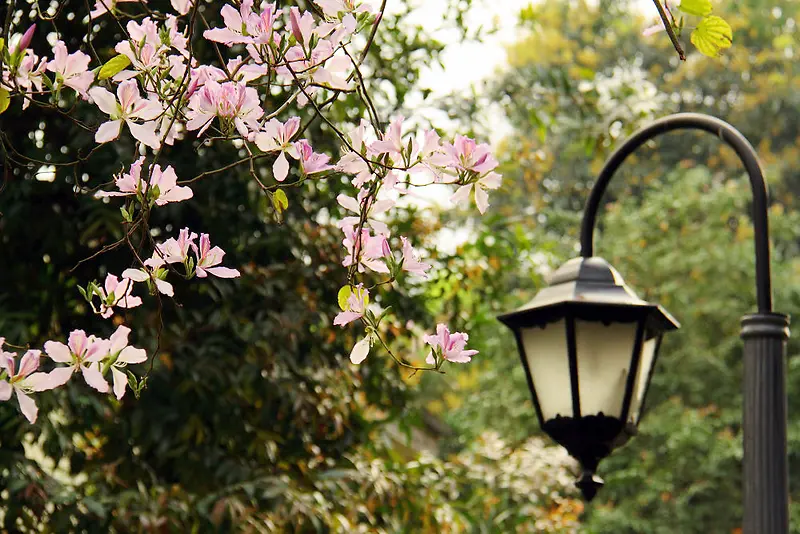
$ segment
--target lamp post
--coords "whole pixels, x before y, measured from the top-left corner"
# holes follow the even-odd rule
[[[598,462],[634,435],[640,420],[662,335],[680,325],[660,306],[640,300],[606,261],[593,255],[593,235],[597,213],[604,193],[617,168],[640,146],[657,136],[674,130],[697,129],[712,133],[732,147],[744,165],[750,180],[753,197],[753,221],[755,237],[757,313],[743,316],[741,334],[744,345],[744,534],[788,534],[787,398],[785,384],[785,350],[789,332],[789,317],[772,311],[768,223],[768,196],[763,174],[754,149],[741,133],[724,121],[702,114],[684,113],[667,116],[634,133],[608,159],[586,202],[580,236],[581,256],[568,261],[552,275],[549,286],[541,290],[527,306],[497,318],[513,330],[541,428],[580,462],[583,471],[576,484],[590,501],[603,483],[595,474]]]

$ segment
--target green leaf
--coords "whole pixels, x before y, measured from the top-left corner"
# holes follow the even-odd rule
[[[730,47],[732,43],[732,30],[729,24],[723,18],[716,16],[711,16],[702,20],[701,22],[691,34],[691,41],[700,52],[705,55],[711,57],[717,57],[722,49]]]
[[[5,89],[0,88],[0,115],[9,107],[10,101],[10,96],[9,92]]]
[[[282,189],[277,189],[273,196],[273,204],[276,210],[281,213],[287,209],[289,204],[288,199],[285,193]]]
[[[122,54],[119,54],[103,65],[98,74],[98,79],[103,80],[114,76],[130,65],[131,63],[130,59],[126,56]]]
[[[705,17],[711,14],[712,10],[712,5],[711,0],[682,0],[678,8],[679,10],[685,13],[696,16]]]
[[[337,298],[339,306],[343,311],[347,311],[349,307],[347,302],[349,297],[352,293],[352,289],[349,285],[345,285],[339,290]]]
[[[149,197],[151,201],[151,206],[153,202],[160,197],[160,189],[158,185],[157,185],[150,187],[148,191],[148,197]]]

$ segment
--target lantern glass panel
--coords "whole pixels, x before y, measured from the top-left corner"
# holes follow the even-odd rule
[[[576,320],[576,341],[581,411],[583,416],[601,413],[609,416],[620,417],[631,363],[638,323],[613,323],[606,325],[600,322]]]
[[[570,375],[565,321],[563,320],[548,324],[544,328],[536,327],[523,328],[521,332],[524,350],[530,372],[544,421],[548,421],[557,415],[566,416],[573,416]]]
[[[656,336],[644,341],[640,361],[639,371],[637,375],[628,419],[634,422],[638,422],[640,415],[641,408],[643,404],[651,371],[654,364],[656,352],[659,340],[661,336]]]

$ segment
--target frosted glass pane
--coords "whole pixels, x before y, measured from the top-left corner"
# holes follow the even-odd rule
[[[601,413],[611,416],[620,416],[636,333],[637,323],[605,325],[599,322],[582,321],[576,320],[576,341],[578,361],[578,377],[580,394],[581,412],[583,416]]]
[[[549,324],[544,328],[530,328],[522,329],[522,338],[529,367],[545,421],[553,418],[557,415],[573,417],[571,389],[566,338],[565,324],[563,320],[556,323]]]
[[[643,403],[647,385],[647,381],[654,363],[656,346],[658,338],[654,337],[644,342],[639,369],[633,391],[634,391],[628,418],[628,420],[637,423],[639,419],[641,407]]]

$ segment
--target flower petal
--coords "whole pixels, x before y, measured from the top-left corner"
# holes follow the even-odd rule
[[[133,137],[147,146],[155,150],[160,147],[160,140],[155,132],[157,124],[154,122],[148,122],[140,125],[130,121],[126,121],[127,124]]]
[[[124,395],[128,382],[128,378],[126,374],[118,370],[112,366],[111,369],[113,380],[113,390],[116,397],[119,401]]]
[[[354,364],[359,364],[365,360],[368,355],[370,347],[370,341],[369,337],[365,337],[365,338],[358,342],[353,348],[350,355],[350,361]]]
[[[60,363],[68,363],[72,362],[72,357],[71,352],[68,346],[60,342],[52,341],[47,341],[44,345],[44,349],[47,355],[53,360]]]
[[[155,280],[155,284],[159,292],[164,295],[172,297],[174,294],[173,286],[169,282],[156,278]]]
[[[281,152],[276,160],[273,165],[273,170],[274,176],[277,181],[281,182],[285,180],[288,174],[289,168],[289,164],[284,152]]]
[[[96,105],[106,114],[112,116],[117,114],[117,101],[115,96],[107,90],[101,87],[95,87],[88,91],[89,96],[93,99]]]
[[[208,267],[204,270],[220,278],[235,278],[240,276],[240,272],[236,269],[224,267]]]
[[[145,350],[131,346],[124,348],[118,357],[117,362],[128,364],[133,364],[145,362],[147,358],[147,354]]]
[[[149,278],[148,274],[142,271],[143,270],[129,268],[122,272],[122,278],[127,278],[132,280],[136,282],[146,282]]]
[[[108,392],[109,388],[108,384],[103,377],[99,369],[99,362],[94,362],[89,367],[81,366],[81,370],[84,378],[87,384],[102,393]]]
[[[361,209],[360,203],[354,198],[340,193],[337,197],[337,202],[343,207],[348,210],[356,213],[360,213]]]
[[[95,135],[95,141],[101,144],[112,141],[120,135],[122,120],[114,120],[103,123],[98,129]]]
[[[19,376],[25,377],[29,375],[39,367],[39,358],[42,351],[36,350],[27,350],[20,361],[20,365],[17,374]]]
[[[361,317],[361,314],[353,311],[343,311],[338,314],[334,319],[333,324],[339,326],[343,326]]]
[[[469,200],[469,195],[471,190],[473,186],[471,184],[459,187],[455,193],[450,197],[450,202],[453,204],[457,204]]]
[[[193,191],[190,187],[182,186],[176,186],[165,193],[160,195],[156,202],[157,205],[163,205],[170,202],[177,202],[189,199],[193,197]]]
[[[19,388],[16,388],[16,393],[20,408],[23,414],[31,424],[36,422],[38,412],[38,408],[34,400],[21,391]]]
[[[109,337],[110,346],[108,350],[109,354],[115,354],[123,350],[128,344],[128,337],[131,329],[121,324],[114,333]]]
[[[489,206],[488,199],[488,194],[486,190],[479,185],[475,187],[475,200],[478,210],[481,214],[485,213]]]
[[[8,382],[4,381],[0,381],[0,402],[9,400],[13,392],[13,388]]]
[[[38,391],[40,386],[42,391],[57,388],[67,383],[73,374],[76,368],[72,366],[67,367],[58,367],[47,373],[48,377],[47,380],[42,379],[42,381],[34,385],[34,389]]]

